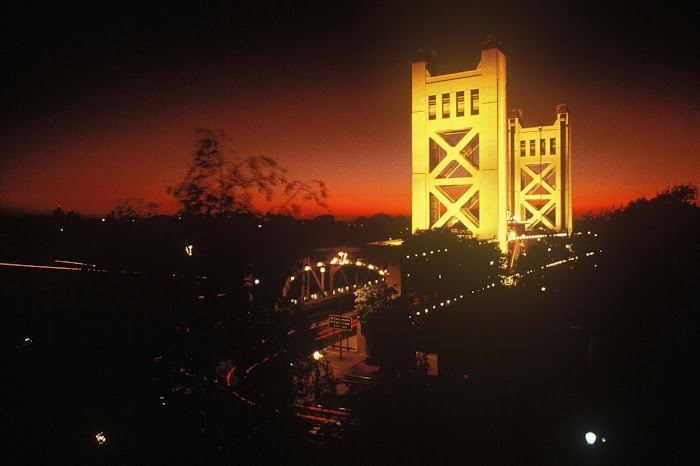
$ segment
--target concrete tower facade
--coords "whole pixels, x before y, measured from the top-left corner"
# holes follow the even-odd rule
[[[509,203],[511,215],[526,223],[528,230],[540,227],[550,230],[572,232],[571,150],[571,141],[570,114],[566,105],[558,105],[556,121],[551,126],[522,127],[522,113],[517,110],[509,121],[509,161],[511,168],[511,178]]]
[[[481,52],[481,60],[475,70],[432,76],[425,58],[414,62],[412,68],[412,231],[443,227],[467,229],[474,237],[482,239],[497,239],[502,250],[507,251],[509,221],[519,214],[531,230],[539,225],[556,230],[571,229],[570,131],[568,110],[563,105],[554,126],[522,129],[519,118],[508,120],[506,97],[506,58],[494,41],[490,41]],[[518,151],[524,140],[528,151],[531,140],[535,140],[535,156],[522,158]],[[544,151],[540,151],[541,140],[546,142]],[[551,153],[551,144],[556,144],[555,153]]]

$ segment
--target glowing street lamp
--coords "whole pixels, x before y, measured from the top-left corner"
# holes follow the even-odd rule
[[[585,435],[585,439],[588,445],[592,445],[595,443],[596,439],[597,438],[595,433],[588,431]]]
[[[99,432],[95,437],[99,445],[103,445],[106,441],[106,437],[104,433],[105,432]]]
[[[324,356],[318,351],[313,352],[313,357],[317,364],[315,364],[315,376],[314,395],[314,399],[317,400],[319,399],[320,391],[320,365],[319,360]]]

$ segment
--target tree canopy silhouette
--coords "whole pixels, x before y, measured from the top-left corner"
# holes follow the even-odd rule
[[[255,211],[253,201],[256,196],[263,196],[268,203],[280,192],[288,199],[277,208],[281,213],[295,214],[301,211],[299,202],[310,201],[323,208],[328,209],[326,202],[327,190],[323,181],[313,180],[303,182],[287,179],[287,170],[279,165],[274,159],[261,155],[242,158],[226,147],[231,140],[225,132],[206,129],[197,129],[198,140],[195,144],[192,161],[184,178],[181,182],[167,188],[167,192],[173,195],[181,206],[180,213],[193,216],[224,217],[238,213],[250,213]]]
[[[146,219],[153,217],[157,214],[158,204],[151,201],[147,201],[142,197],[129,197],[131,198],[120,199],[118,205],[109,214],[105,216],[105,219],[109,221],[126,221]]]

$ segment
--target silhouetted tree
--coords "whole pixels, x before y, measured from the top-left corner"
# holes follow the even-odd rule
[[[403,268],[406,272],[406,279],[402,289],[413,291],[418,297],[435,296],[450,297],[500,281],[500,276],[503,272],[504,258],[496,243],[489,243],[467,238],[461,238],[446,229],[435,229],[418,232],[404,240],[404,252],[408,257]]]
[[[317,180],[307,182],[291,181],[286,178],[287,170],[279,165],[274,159],[261,155],[244,158],[234,155],[227,157],[227,152],[232,153],[226,146],[230,139],[225,132],[206,129],[197,129],[198,138],[193,155],[193,159],[183,180],[179,184],[167,187],[167,192],[173,195],[182,206],[180,214],[211,217],[224,217],[237,213],[249,213],[254,211],[252,203],[255,195],[262,195],[268,201],[272,200],[278,189],[282,189],[283,193],[290,196],[279,210],[289,213],[296,213],[301,209],[296,202],[301,194],[301,200],[313,201],[322,207],[327,207],[323,201],[328,196],[325,185]]]
[[[355,291],[355,308],[363,326],[363,333],[367,336],[371,358],[387,372],[392,373],[397,370],[401,371],[412,368],[415,362],[415,349],[411,344],[412,326],[409,318],[408,301],[407,296],[398,296],[397,289],[387,286],[384,282],[376,285],[367,286]]]
[[[325,201],[327,197],[327,189],[324,183],[319,180],[310,180],[305,182],[293,181],[287,184],[284,191],[285,195],[289,195],[286,201],[279,207],[279,213],[290,215],[299,215],[301,211],[300,201],[313,201],[315,204],[328,210],[328,206]]]
[[[126,221],[151,218],[157,214],[158,203],[150,201],[145,201],[143,197],[132,197],[130,198],[120,199],[118,205],[105,218],[111,221]]]
[[[332,367],[329,360],[322,356],[317,360],[307,354],[300,354],[290,366],[292,381],[292,389],[296,396],[295,402],[307,402],[312,401],[316,403],[320,402],[322,395],[327,392],[334,391],[336,385]]]

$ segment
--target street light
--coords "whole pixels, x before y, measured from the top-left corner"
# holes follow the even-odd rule
[[[315,367],[315,377],[314,394],[314,398],[315,402],[318,402],[320,393],[320,359],[324,356],[318,351],[313,352],[313,357],[316,362]]]
[[[325,296],[325,274],[326,268],[322,266],[320,267],[321,279],[321,290],[322,296]]]
[[[597,438],[595,433],[588,431],[585,435],[585,439],[588,445],[592,445],[595,443],[596,439]]]

